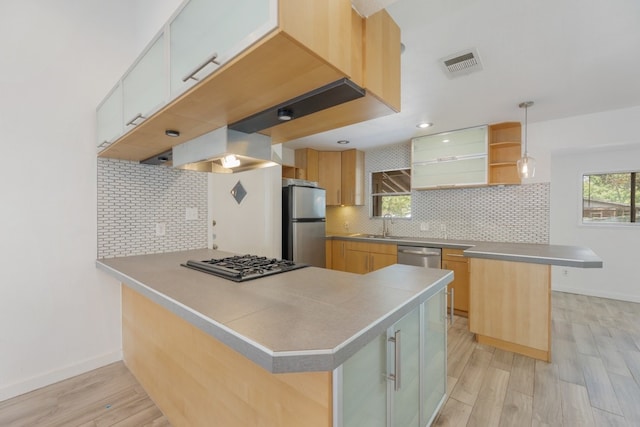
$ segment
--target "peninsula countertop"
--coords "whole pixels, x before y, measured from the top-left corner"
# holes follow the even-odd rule
[[[364,275],[360,275],[312,267],[308,267],[241,283],[231,281],[179,266],[190,259],[201,260],[228,256],[233,254],[206,249],[96,260],[97,267],[111,275],[124,284],[191,323],[272,373],[316,371],[330,371],[341,365],[348,358],[390,326],[452,281],[454,275],[451,271],[400,265],[395,265]]]
[[[450,239],[395,236],[381,237],[383,236],[361,233],[340,235],[340,234],[327,236],[327,239],[337,239],[391,243],[401,245],[462,249],[465,256],[471,258],[479,258],[561,266],[583,268],[602,268],[603,262],[591,249],[577,246],[519,243],[474,241]]]

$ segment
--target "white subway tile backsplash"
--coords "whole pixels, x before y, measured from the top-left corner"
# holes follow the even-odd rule
[[[98,243],[97,258],[135,255],[202,248],[207,246],[207,173],[188,171],[159,166],[142,165],[135,162],[98,158]],[[197,220],[185,220],[185,207],[196,207],[199,213]],[[165,236],[156,236],[156,223],[165,223]]]
[[[550,183],[531,184],[496,187],[467,188],[444,190],[412,191],[412,216],[410,220],[396,219],[391,226],[392,234],[397,235],[489,241],[538,243],[549,243],[550,193]],[[368,150],[365,154],[365,183],[366,205],[361,207],[327,208],[327,231],[332,232],[357,232],[377,234],[382,231],[382,220],[369,218],[370,188],[370,172],[411,167],[410,143],[405,143]],[[427,224],[428,231],[420,231],[421,222]],[[349,225],[349,229],[345,230],[343,225],[346,221]]]

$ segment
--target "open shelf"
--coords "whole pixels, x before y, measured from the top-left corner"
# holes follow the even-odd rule
[[[519,122],[507,122],[489,125],[489,147],[488,164],[489,162],[488,181],[489,185],[520,184],[521,180],[517,171],[517,161],[521,156],[521,126]]]

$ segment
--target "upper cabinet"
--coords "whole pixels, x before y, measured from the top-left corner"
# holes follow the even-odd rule
[[[412,188],[417,189],[423,189],[460,186],[474,186],[487,184],[487,126],[483,126],[416,138],[412,139]]]
[[[115,141],[123,132],[124,127],[123,110],[123,104],[122,85],[119,83],[109,94],[98,107],[96,116],[97,120],[97,142],[98,150],[102,150]]]
[[[169,25],[170,31],[170,73],[171,95],[176,96],[207,76],[251,44],[277,27],[277,10],[275,2],[268,0],[236,0],[232,2],[225,2],[205,0],[191,0],[185,4]]]
[[[104,157],[141,161],[168,150],[174,146],[226,125],[230,125],[273,107],[284,105],[302,95],[347,77],[365,89],[366,96],[261,131],[278,143],[385,115],[400,110],[400,31],[385,10],[365,19],[354,13],[349,0],[245,0],[233,2],[214,2],[202,0],[189,0],[183,4],[131,70],[119,83],[123,88],[122,129],[100,116],[115,116],[104,108],[118,101],[116,91],[111,92],[113,99],[103,101],[98,110],[99,143],[115,141],[99,154]],[[179,131],[179,137],[165,136],[165,130]],[[123,126],[135,117],[131,125]]]
[[[516,184],[520,184],[521,180],[517,170],[517,162],[521,155],[521,126],[519,122],[507,122],[489,125],[489,185]]]
[[[517,161],[521,155],[521,127],[519,122],[506,122],[415,138],[412,141],[412,188],[417,189],[429,189],[473,186],[519,184],[521,183],[517,170]]]
[[[166,88],[167,78],[165,64],[164,34],[160,34],[122,79],[123,95],[123,104],[124,130],[126,131],[140,124],[149,117],[167,101]]]
[[[326,190],[326,204],[329,206],[352,206],[364,204],[364,152],[353,149],[340,152],[338,151],[322,151],[318,152],[318,181],[320,186]]]

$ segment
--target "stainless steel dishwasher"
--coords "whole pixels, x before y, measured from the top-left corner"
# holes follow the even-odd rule
[[[428,268],[441,268],[441,254],[442,252],[440,248],[427,247],[405,246],[399,245],[397,251],[397,263],[400,264],[410,265]],[[450,308],[450,325],[453,325],[454,321],[454,288],[450,286],[447,294],[450,298],[449,306]]]
[[[398,245],[398,264],[420,266],[428,268],[441,268],[441,248],[406,246]]]

